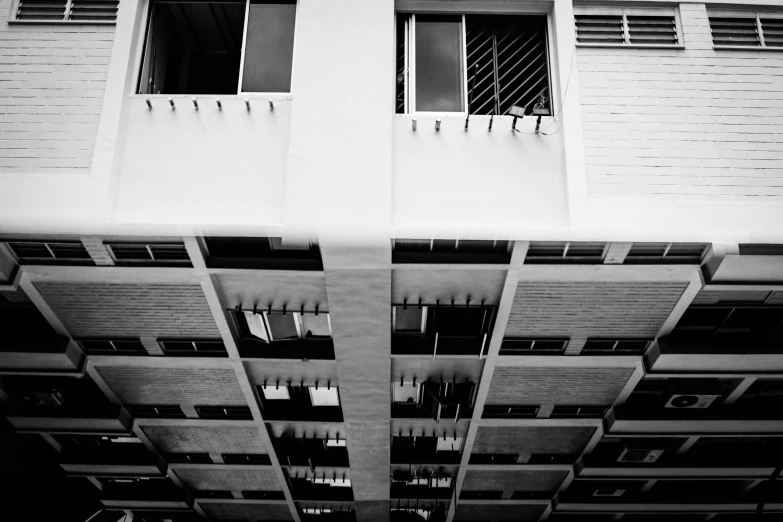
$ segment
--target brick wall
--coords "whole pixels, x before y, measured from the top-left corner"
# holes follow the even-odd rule
[[[199,504],[207,516],[212,520],[263,520],[282,521],[292,520],[291,513],[287,505],[275,504],[239,504],[215,502],[203,502]]]
[[[0,89],[0,173],[48,172],[89,172],[95,141],[114,36],[114,26],[81,24],[75,25],[25,25],[7,24],[4,19],[0,26],[0,79],[4,80]],[[10,13],[12,0],[0,0],[0,13],[14,17],[16,13]]]
[[[499,521],[532,522],[537,521],[547,506],[543,505],[497,505],[477,504],[473,505],[461,503],[457,506],[455,513],[454,520],[461,521],[469,521],[488,520]]]
[[[703,4],[680,4],[685,49],[577,48],[577,58],[589,188],[591,192],[657,197],[684,197],[691,200],[780,201],[783,196],[783,148],[779,136],[783,104],[783,55],[751,49],[747,51],[713,51],[706,9]]]
[[[473,454],[502,453],[514,453],[528,457],[532,454],[580,454],[589,441],[596,429],[591,427],[540,427],[526,428],[504,427],[480,427],[477,432],[475,441],[472,450]]]
[[[543,368],[497,367],[493,375],[486,404],[555,405],[612,405],[634,370],[630,368]]]
[[[216,470],[203,468],[184,468],[176,469],[176,473],[186,487],[191,490],[218,490],[241,491],[249,490],[258,491],[282,491],[282,487],[272,467],[265,469],[245,469],[237,468],[229,470],[225,469]]]
[[[149,353],[161,353],[155,338],[161,337],[179,338],[221,338],[201,287],[197,285],[79,283],[47,282],[37,282],[35,286],[72,336],[76,338],[89,337],[140,337]]]
[[[579,353],[588,337],[610,337],[654,338],[674,307],[687,286],[688,282],[586,282],[549,281],[545,282],[522,282],[518,285],[505,334],[506,337],[519,336],[546,337],[570,337],[567,353],[572,354]]]
[[[488,491],[495,491],[500,490],[504,492],[503,498],[509,498],[514,491],[555,491],[567,476],[568,471],[529,471],[525,470],[517,471],[484,471],[468,470],[461,490]]]
[[[266,454],[265,448],[257,428],[253,427],[189,427],[157,426],[144,426],[142,429],[156,448],[162,453],[243,453]]]
[[[121,402],[126,405],[179,405],[188,417],[198,417],[192,407],[200,405],[247,406],[246,401],[237,381],[234,371],[230,369],[177,369],[169,368],[99,367],[98,371]]]

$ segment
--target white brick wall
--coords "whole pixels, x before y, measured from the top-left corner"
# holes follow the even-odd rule
[[[685,50],[615,48],[578,48],[577,54],[589,191],[594,194],[618,194],[671,199],[745,201],[780,201],[783,197],[783,140],[779,137],[783,122],[783,52],[713,50],[706,8],[703,4],[680,4]]]
[[[114,35],[114,25],[30,25],[7,24],[6,20],[14,16],[11,12],[11,0],[0,0],[0,12],[4,18],[0,19],[0,174],[25,173],[89,173]]]

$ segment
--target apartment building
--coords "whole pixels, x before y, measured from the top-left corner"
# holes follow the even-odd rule
[[[783,143],[783,2],[727,2],[446,0],[4,0],[6,19],[0,23],[0,341],[0,427],[10,519],[94,521],[491,522],[500,521],[712,521],[779,520],[783,515]]]

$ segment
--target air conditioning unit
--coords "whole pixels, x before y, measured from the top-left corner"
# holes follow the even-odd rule
[[[624,450],[618,459],[618,462],[631,463],[655,463],[665,450],[659,449],[643,449],[625,448]]]
[[[618,497],[622,496],[625,492],[625,490],[617,489],[596,489],[593,494],[594,497]]]
[[[27,407],[34,406],[60,406],[64,403],[64,398],[61,392],[55,389],[54,390],[47,392],[34,391],[26,392],[25,391],[13,393],[14,400],[18,405]]]
[[[665,406],[667,408],[698,408],[702,409],[707,408],[721,395],[687,395],[675,394],[670,397]]]

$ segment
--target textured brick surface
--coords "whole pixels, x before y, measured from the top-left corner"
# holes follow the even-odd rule
[[[37,282],[36,287],[49,305],[73,337],[139,337],[150,352],[160,351],[155,339],[159,337],[184,338],[221,338],[201,288],[196,285],[134,284]]]
[[[248,504],[240,504],[212,502],[199,504],[207,516],[212,520],[274,520],[279,521],[288,520],[292,520],[291,513],[287,505],[275,504],[270,505]]]
[[[177,469],[176,473],[186,487],[192,490],[218,490],[241,491],[246,490],[281,491],[282,488],[271,466],[269,469],[246,469],[216,470],[200,468],[196,469]]]
[[[98,371],[122,403],[128,405],[160,404],[181,405],[184,411],[187,406],[205,405],[246,406],[246,401],[237,381],[234,371],[229,369],[170,369],[119,367],[99,367]]]
[[[114,35],[114,26],[81,24],[69,25],[14,25],[5,23],[5,17],[11,16],[11,0],[1,0],[0,7],[4,20],[0,27],[0,74],[4,80],[0,86],[0,173],[49,172],[88,172],[93,153]]]
[[[706,9],[703,4],[680,4],[685,50],[614,48],[578,48],[577,57],[589,190],[594,193],[630,194],[652,198],[677,196],[695,200],[758,201],[780,201],[783,196],[783,145],[779,138],[780,119],[783,114],[783,56],[754,49],[743,51],[713,50]]]
[[[516,453],[521,455],[540,454],[580,454],[589,441],[595,430],[591,427],[545,427],[525,428],[503,427],[499,428],[489,427],[480,427],[477,432],[472,451],[474,453]]]
[[[157,426],[145,426],[141,428],[160,452],[169,453],[244,453],[265,454],[266,450],[261,439],[257,428],[253,427],[179,427]]]
[[[715,290],[701,290],[695,297],[691,303],[695,305],[708,305],[717,303],[720,299],[722,292]]]
[[[468,470],[463,485],[463,490],[493,491],[500,490],[504,492],[504,498],[509,497],[515,491],[547,491],[554,492],[567,476],[568,471],[484,471]]]
[[[479,521],[483,520],[494,521],[504,521],[527,522],[537,521],[547,506],[513,505],[472,505],[463,503],[458,505],[455,512],[454,520],[463,521]]]
[[[548,404],[575,405],[601,405],[608,406],[612,404],[633,372],[632,368],[535,368],[497,367],[494,372],[486,404],[523,404],[527,405]]]
[[[687,286],[688,282],[585,282],[549,281],[543,282],[522,282],[518,285],[505,334],[506,337],[517,336],[548,337],[570,337],[567,353],[579,353],[588,337],[611,337],[650,338],[655,337]]]

